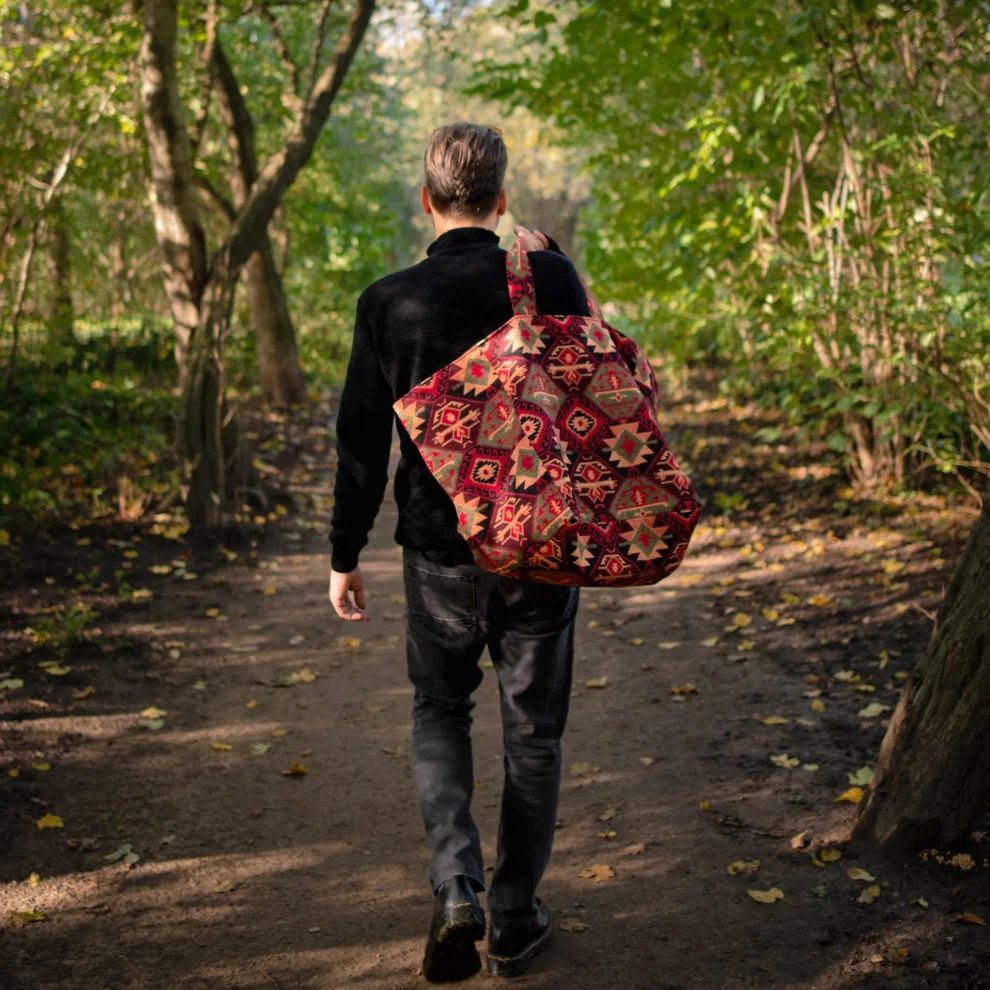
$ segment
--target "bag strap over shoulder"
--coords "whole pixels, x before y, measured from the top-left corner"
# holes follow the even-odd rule
[[[515,316],[535,315],[537,313],[535,287],[528,253],[523,247],[521,241],[518,237],[506,254],[506,265],[509,294]],[[578,274],[587,299],[588,309],[592,319],[601,320],[602,314],[600,306],[584,279]]]

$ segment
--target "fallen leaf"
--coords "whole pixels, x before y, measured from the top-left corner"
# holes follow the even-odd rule
[[[191,686],[193,690],[204,691],[208,689],[208,684],[207,680],[203,679],[197,679]]]
[[[709,648],[714,647],[719,643],[719,638],[716,634],[716,636],[711,636],[701,641],[701,645]]]
[[[94,694],[96,688],[90,685],[74,691],[71,693],[74,700],[82,700]]]
[[[890,706],[874,702],[870,704],[858,712],[858,717],[869,719],[876,718],[890,710]]]
[[[726,869],[729,876],[734,876],[742,874],[747,875],[755,873],[760,865],[760,859],[755,859],[750,861],[739,860],[729,864]]]
[[[923,896],[915,899],[910,903],[925,908],[929,907],[929,903]]]
[[[812,772],[816,771],[820,768],[818,764],[813,764],[809,763],[807,764],[803,764],[802,769],[808,772]]]
[[[839,796],[834,799],[834,803],[848,803],[857,804],[861,802],[864,796],[863,790],[858,787],[852,787]]]
[[[643,645],[644,640],[640,638],[634,638],[629,641],[632,646],[638,647]]]
[[[603,882],[615,876],[615,874],[611,867],[605,864],[596,864],[592,866],[584,869],[577,875],[581,878],[586,879],[593,879],[597,882]]]
[[[220,615],[220,608],[211,608],[206,610],[205,615],[208,617],[215,618]]]
[[[824,702],[819,699],[816,699],[811,702],[810,707],[813,711],[820,713],[824,712],[826,710],[826,706]]]
[[[159,718],[154,719],[148,718],[141,718],[138,723],[140,727],[153,731],[157,731],[164,727],[165,723],[165,719]]]
[[[239,886],[239,882],[235,880],[228,880],[218,886],[217,891],[225,893],[235,891]]]
[[[600,822],[606,822],[614,818],[618,812],[616,808],[612,807],[607,809],[597,817]]]
[[[255,709],[257,706],[257,701],[254,699],[250,699],[245,703],[245,707],[251,709]]]
[[[44,667],[46,673],[53,676],[63,676],[69,673],[73,669],[72,667],[54,663]]]
[[[782,899],[784,899],[784,894],[778,887],[773,887],[766,891],[756,890],[748,890],[747,893],[753,900],[766,904],[770,904]]]
[[[131,865],[141,858],[134,852],[132,843],[124,843],[111,853],[104,855],[104,859],[109,862],[124,861],[126,865]]]
[[[830,596],[820,593],[813,596],[808,599],[808,604],[818,607],[825,607],[831,604],[833,600]]]
[[[39,922],[46,919],[46,915],[42,912],[33,910],[21,911],[10,910],[9,914],[20,922],[25,923]]]
[[[955,916],[952,920],[958,923],[965,923],[983,926],[986,924],[978,915],[970,912],[966,912]]]
[[[837,672],[833,675],[835,680],[847,683],[854,683],[860,681],[860,676],[855,671],[849,670],[843,670]]]
[[[763,724],[770,726],[788,724],[789,720],[778,716],[768,716],[761,720]]]
[[[52,767],[51,763],[39,761],[31,764],[31,768],[39,772],[47,772],[51,771]]]
[[[876,878],[864,869],[855,867],[847,868],[847,876],[853,880],[871,882],[875,880]]]
[[[224,752],[231,751],[233,747],[229,744],[217,741],[214,741],[209,744],[213,750],[219,752]]]
[[[149,600],[153,597],[153,593],[148,589],[135,589],[131,594],[131,600],[135,602],[140,601]]]
[[[842,851],[834,848],[823,848],[819,853],[819,857],[822,862],[826,863],[838,861],[842,856]]]
[[[17,678],[7,678],[0,681],[0,691],[5,691],[16,690],[22,688],[24,684],[23,679]]]
[[[680,686],[674,686],[670,688],[670,694],[674,696],[685,696],[697,693],[697,686],[691,682]]]
[[[680,646],[682,644],[678,641],[665,641],[657,644],[657,648],[667,650],[674,649]]]
[[[152,719],[158,719],[163,718],[167,715],[167,711],[158,708],[154,706],[150,706],[142,711],[139,715],[143,718]]]
[[[301,763],[293,761],[288,764],[287,768],[282,771],[282,775],[295,776],[305,775],[308,771],[306,766]]]
[[[608,829],[598,832],[598,837],[603,839],[610,840],[616,838],[617,833],[611,829]]]
[[[568,769],[568,773],[573,776],[579,777],[586,776],[590,776],[599,772],[601,768],[598,766],[586,761],[580,761],[572,764]]]
[[[746,613],[738,612],[734,615],[733,624],[736,629],[748,628],[752,622],[752,617]]]
[[[858,770],[848,775],[848,780],[851,785],[858,786],[865,786],[871,783],[873,775],[873,770],[869,767],[863,767]]]
[[[862,890],[857,900],[858,903],[871,904],[878,898],[881,892],[881,888],[877,885],[873,885]]]
[[[38,829],[57,828],[63,828],[64,824],[63,819],[56,815],[48,813],[35,822]]]
[[[270,749],[272,744],[261,742],[250,745],[250,750],[253,755],[265,755]]]
[[[566,918],[561,921],[559,926],[562,931],[573,932],[583,932],[589,929],[590,925],[585,922],[575,918]]]
[[[344,648],[356,648],[362,646],[362,640],[356,637],[339,637],[333,642],[336,646]]]
[[[805,830],[791,838],[790,842],[791,848],[796,850],[804,848],[807,843],[807,839],[806,839],[809,830]]]
[[[639,758],[639,762],[644,766],[648,767],[653,765],[655,761],[652,757],[645,756]]]
[[[791,757],[786,753],[770,756],[770,762],[775,765],[782,768],[794,768],[800,765],[801,761],[797,758]]]
[[[606,675],[600,677],[595,679],[590,679],[585,682],[585,687],[589,689],[602,689],[606,687],[608,683],[608,679]]]

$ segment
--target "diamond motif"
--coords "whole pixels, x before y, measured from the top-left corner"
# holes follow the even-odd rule
[[[576,491],[585,500],[597,506],[603,504],[610,495],[615,492],[617,485],[616,478],[607,465],[597,458],[583,458],[575,467],[573,473]]]
[[[620,362],[613,361],[599,366],[586,390],[586,394],[604,414],[614,420],[629,420],[633,418],[643,401],[643,395],[632,376]]]
[[[474,429],[480,421],[480,412],[474,405],[461,399],[448,397],[446,401],[440,402],[435,406],[431,426],[432,433],[431,446],[443,447],[451,445],[466,446],[471,442]]]
[[[519,444],[514,451],[513,476],[514,487],[525,490],[531,488],[546,472],[542,461],[534,448],[528,445]]]
[[[668,530],[667,526],[656,526],[649,521],[653,517],[639,518],[632,521],[622,536],[623,542],[628,545],[628,553],[639,560],[644,561],[657,559],[666,550],[667,546],[664,537]]]
[[[473,348],[452,363],[451,368],[450,380],[460,384],[465,394],[476,395],[483,393],[490,385],[494,377],[491,365],[478,348]]]
[[[650,442],[653,438],[653,432],[634,422],[610,426],[611,438],[606,439],[604,446],[608,451],[609,458],[618,466],[626,469],[642,465],[652,453]]]
[[[597,365],[580,345],[572,341],[559,342],[548,354],[544,364],[546,371],[553,379],[562,383],[570,390],[575,390],[591,377]]]
[[[481,497],[471,497],[459,491],[452,500],[454,504],[457,515],[459,531],[464,538],[468,539],[478,536],[484,528],[487,521],[487,513],[491,503],[481,501]]]

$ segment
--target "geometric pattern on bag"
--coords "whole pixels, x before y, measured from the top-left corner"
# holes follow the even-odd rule
[[[658,390],[653,370],[637,344],[604,322],[598,303],[585,285],[590,317],[538,315],[529,257],[518,240],[507,254],[506,271],[513,316],[504,325],[411,390],[394,404],[395,413],[431,472],[455,505],[459,529],[482,568],[524,581],[555,584],[629,586],[655,583],[673,572],[682,561],[701,512],[700,502],[664,439],[657,421]]]

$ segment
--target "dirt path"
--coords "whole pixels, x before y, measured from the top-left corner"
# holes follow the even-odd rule
[[[429,911],[428,859],[415,803],[408,756],[411,692],[404,673],[400,553],[391,543],[395,509],[386,504],[362,563],[371,586],[372,624],[344,629],[326,605],[326,514],[283,518],[259,549],[186,582],[179,572],[147,577],[149,591],[104,622],[105,650],[82,654],[65,677],[44,677],[14,631],[69,579],[45,586],[60,560],[57,544],[18,550],[27,581],[3,599],[12,610],[1,673],[27,682],[1,703],[0,987],[39,990],[350,988],[377,990],[425,986],[418,969]],[[657,588],[627,593],[589,592],[583,597],[557,845],[542,893],[570,931],[558,931],[555,948],[519,986],[585,990],[703,990],[769,986],[821,990],[851,987],[976,989],[990,986],[987,928],[951,922],[960,911],[990,916],[985,856],[975,844],[972,870],[920,861],[899,869],[845,852],[842,860],[816,866],[790,839],[804,830],[813,841],[839,825],[850,807],[833,801],[876,750],[884,726],[857,712],[896,700],[896,671],[909,669],[927,634],[927,619],[895,604],[941,586],[921,539],[832,538],[813,522],[786,522],[771,511],[762,527],[706,525],[680,576]],[[494,672],[487,671],[476,714],[476,813],[491,863],[502,770]],[[896,552],[914,576],[906,593],[873,581]],[[165,567],[177,551],[149,537],[138,548],[142,565]],[[881,890],[874,904],[856,902],[866,884],[846,877],[850,865],[870,870]],[[746,892],[776,887],[786,894],[779,904],[757,904]],[[727,876],[728,863],[760,859],[756,875]],[[148,705],[164,711],[161,729],[138,726]],[[106,859],[126,842],[141,859],[133,865]],[[615,872],[601,883],[578,875],[597,863]],[[63,828],[37,828],[45,813],[60,816]],[[20,921],[11,912],[42,911],[45,920]],[[770,763],[785,754],[802,762],[794,768]],[[306,765],[305,775],[283,774],[293,761]],[[465,987],[493,985],[481,975]],[[296,684],[271,686],[284,673]]]

